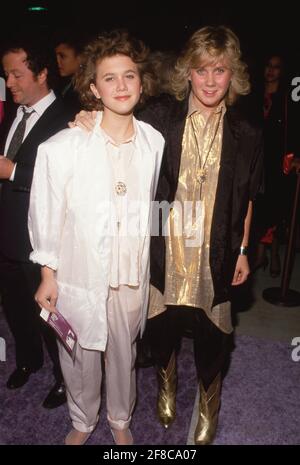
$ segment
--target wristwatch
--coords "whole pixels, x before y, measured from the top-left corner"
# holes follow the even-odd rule
[[[247,256],[248,252],[248,246],[241,246],[240,249],[240,253],[238,254],[243,255]]]

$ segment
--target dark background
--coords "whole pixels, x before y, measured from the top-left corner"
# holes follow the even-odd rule
[[[300,56],[299,25],[300,14],[296,11],[297,3],[289,1],[274,2],[270,1],[253,2],[247,1],[232,2],[228,1],[204,0],[193,1],[187,0],[176,1],[156,0],[104,0],[93,1],[87,0],[81,0],[77,3],[68,0],[54,1],[35,0],[27,1],[18,0],[14,1],[8,0],[0,3],[0,12],[1,22],[0,37],[2,41],[17,32],[22,28],[40,29],[43,34],[49,34],[54,30],[62,27],[73,28],[79,31],[95,33],[105,29],[116,27],[125,27],[142,38],[154,49],[176,49],[180,48],[185,39],[195,30],[205,25],[212,24],[224,24],[232,28],[241,39],[242,47],[245,54],[261,54],[273,48],[282,50],[292,58],[295,53]],[[43,6],[47,8],[48,12],[28,12],[28,6]]]
[[[100,0],[96,1],[86,0],[73,1],[67,0],[56,1],[52,0],[6,0],[0,4],[0,52],[7,42],[22,30],[38,32],[50,45],[53,32],[63,29],[71,29],[88,38],[102,31],[117,27],[125,27],[148,44],[152,50],[172,50],[179,51],[186,40],[193,32],[203,26],[223,24],[233,29],[240,39],[243,58],[249,65],[250,74],[261,76],[264,59],[268,53],[280,53],[286,58],[286,74],[290,83],[292,77],[300,75],[300,17],[297,2],[283,0],[279,3],[273,0],[256,2],[247,1],[187,0],[176,1],[164,0]],[[29,6],[41,6],[47,8],[47,11],[29,11]]]

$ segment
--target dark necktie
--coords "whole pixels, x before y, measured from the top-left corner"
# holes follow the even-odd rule
[[[8,159],[13,160],[18,150],[22,144],[23,139],[26,127],[26,122],[27,120],[31,115],[34,111],[34,110],[30,112],[25,112],[24,106],[22,109],[23,111],[23,115],[22,119],[18,124],[10,143],[6,155]]]

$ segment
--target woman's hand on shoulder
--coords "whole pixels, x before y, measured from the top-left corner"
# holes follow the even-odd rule
[[[69,128],[78,127],[88,132],[91,132],[94,128],[96,120],[97,112],[98,111],[87,111],[83,110],[76,114],[74,121],[68,123]]]

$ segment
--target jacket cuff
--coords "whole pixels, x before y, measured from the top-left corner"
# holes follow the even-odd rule
[[[40,251],[34,250],[36,251],[31,252],[30,257],[29,257],[32,262],[40,264],[42,266],[46,266],[56,271],[58,266],[58,259],[52,254],[46,252]]]

